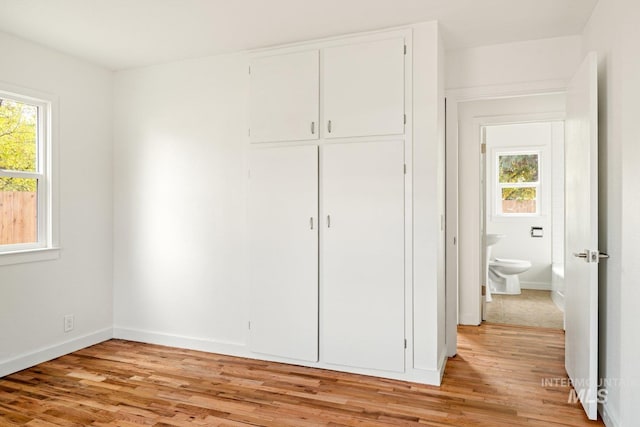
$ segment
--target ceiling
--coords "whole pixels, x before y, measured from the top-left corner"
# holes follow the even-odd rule
[[[0,30],[116,70],[138,67],[181,59],[206,56],[354,32],[363,31],[439,19],[447,48],[451,49],[577,34],[581,32],[598,0],[0,0]]]

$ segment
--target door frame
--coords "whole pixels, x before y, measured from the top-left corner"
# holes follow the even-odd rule
[[[534,82],[454,89],[447,90],[445,95],[447,100],[446,129],[446,272],[446,332],[447,356],[451,357],[457,355],[457,326],[459,322],[459,271],[460,265],[458,241],[460,224],[459,219],[459,166],[458,112],[460,103],[465,102],[497,99],[531,95],[562,93],[566,92],[567,82],[561,79]],[[478,306],[478,325],[482,314]]]

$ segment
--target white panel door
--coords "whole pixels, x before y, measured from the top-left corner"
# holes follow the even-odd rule
[[[321,150],[322,198],[322,262],[321,289],[322,348],[323,360],[328,363],[356,367],[402,372],[404,368],[404,155],[403,141],[388,141],[326,145]]]
[[[597,111],[597,59],[595,53],[590,53],[570,82],[567,93],[565,133],[565,225],[566,240],[565,263],[565,367],[589,419],[597,419],[598,351],[598,265],[600,257],[598,250],[598,166]]]
[[[397,38],[328,48],[323,50],[323,74],[324,130],[326,138],[399,134],[404,133],[404,38]]]
[[[318,139],[319,89],[319,52],[315,50],[288,54],[255,58],[250,63],[250,139],[251,143],[277,141],[306,140]]]
[[[250,154],[249,207],[250,306],[250,349],[255,352],[308,361],[318,361],[318,230],[317,223],[318,201],[318,167],[317,146],[298,146],[281,148],[253,149]]]

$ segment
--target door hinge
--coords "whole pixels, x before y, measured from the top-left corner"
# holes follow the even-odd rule
[[[407,346],[407,339],[404,339],[404,347],[406,350]]]
[[[248,324],[248,329],[251,330],[251,321],[249,321]]]
[[[407,47],[405,44],[404,47],[403,54],[406,55],[407,53]]]
[[[250,127],[248,130],[248,136],[250,136]]]
[[[407,122],[407,116],[405,113],[403,117],[404,122],[405,126]]]
[[[406,176],[407,171],[407,167],[406,163],[402,166],[404,166],[403,168],[403,172]]]
[[[481,154],[485,154],[486,152],[486,143],[482,143],[481,146]]]
[[[251,68],[249,65],[248,69],[248,73],[250,76],[251,72]]]

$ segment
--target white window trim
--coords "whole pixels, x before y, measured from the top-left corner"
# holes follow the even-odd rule
[[[543,158],[543,150],[539,148],[525,147],[496,147],[493,151],[493,178],[494,182],[493,189],[493,213],[495,218],[529,218],[542,216],[542,202]],[[526,155],[529,154],[534,154],[538,156],[538,182],[514,183],[499,183],[499,160],[500,156],[509,155]],[[518,188],[529,187],[536,187],[536,213],[506,213],[502,212],[502,189],[505,188]]]
[[[29,244],[0,245],[0,266],[6,265],[57,259],[60,251],[58,236],[58,203],[57,168],[58,160],[54,142],[58,140],[57,135],[58,128],[54,112],[58,110],[58,99],[54,95],[0,82],[0,96],[32,105],[38,106],[38,167],[36,172],[3,171],[1,175],[28,178],[38,178],[38,242]]]

